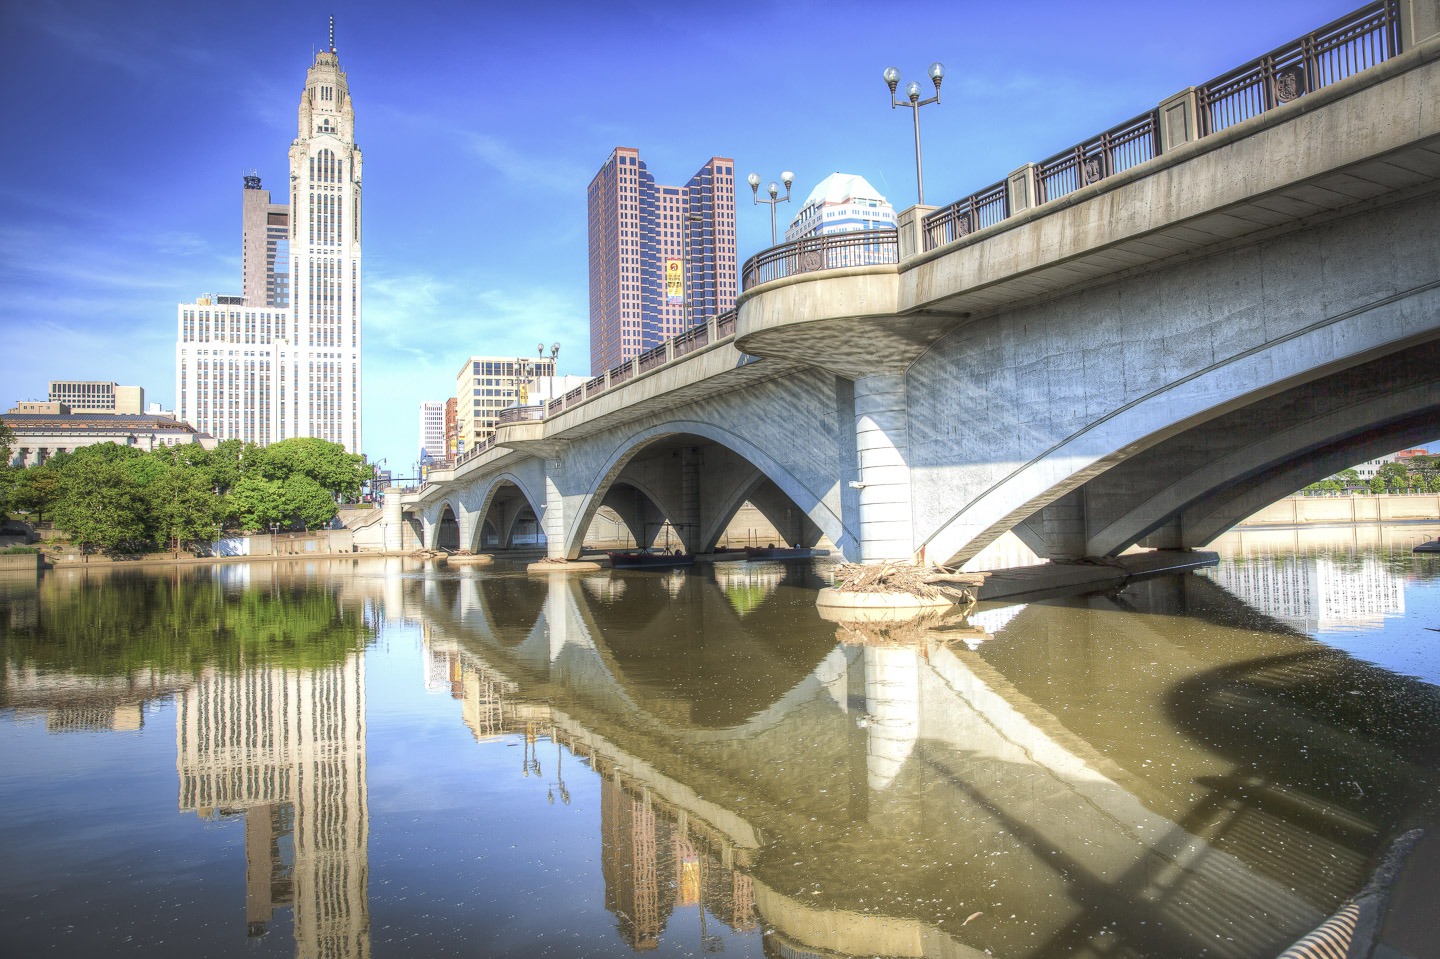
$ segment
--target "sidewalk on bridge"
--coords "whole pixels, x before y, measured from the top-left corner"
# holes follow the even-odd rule
[[[1110,558],[1069,563],[1048,563],[986,572],[986,581],[978,588],[978,601],[1026,599],[1033,600],[1118,587],[1130,578],[1186,571],[1217,564],[1218,554],[1207,551],[1175,550],[1150,550]]]

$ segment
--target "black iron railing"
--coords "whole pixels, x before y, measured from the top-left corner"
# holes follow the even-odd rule
[[[1153,158],[1160,153],[1158,138],[1157,111],[1150,111],[1102,133],[1043,161],[1035,166],[1038,204],[1058,198]]]
[[[925,218],[926,249],[957,239],[1001,221],[1009,216],[1008,187],[1004,180],[932,213]]]
[[[1205,137],[1381,63],[1399,53],[1399,0],[1378,0],[1196,88],[1195,107],[1199,137]],[[1034,165],[1031,186],[1035,204],[1051,201],[1152,159],[1161,153],[1158,111],[1150,111]],[[924,221],[924,249],[929,250],[963,238],[1007,219],[1012,214],[1009,184],[1001,182],[931,213]]]
[[[1198,87],[1201,135],[1213,133],[1286,103],[1380,63],[1398,53],[1399,0],[1379,0]]]
[[[809,237],[767,249],[746,261],[742,270],[742,289],[747,290],[762,283],[807,272],[880,264],[894,264],[899,262],[898,235],[894,229],[854,231]]]

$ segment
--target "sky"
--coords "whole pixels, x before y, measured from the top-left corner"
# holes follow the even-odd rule
[[[936,206],[955,200],[1149,109],[1184,87],[1198,84],[1351,11],[1359,0],[1212,0],[1204,4],[1033,2],[785,3],[544,3],[255,0],[245,3],[28,0],[0,5],[0,337],[0,411],[20,400],[44,399],[50,379],[96,379],[143,386],[147,400],[174,409],[176,306],[204,292],[239,292],[242,176],[256,170],[267,187],[283,187],[305,74],[334,14],[338,57],[348,76],[365,168],[363,271],[364,452],[401,476],[417,459],[419,402],[452,396],[456,374],[469,355],[531,355],[537,343],[560,342],[560,373],[589,374],[585,188],[615,145],[636,146],[659,183],[680,184],[715,154],[736,160],[739,261],[769,246],[770,210],[753,204],[743,175],[795,172],[794,200],[778,207],[782,228],[816,182],[834,171],[864,175],[900,210],[916,201],[911,112],[891,109],[881,71],[892,65],[921,83],[932,60],[946,64],[941,103],[921,109],[926,199]]]

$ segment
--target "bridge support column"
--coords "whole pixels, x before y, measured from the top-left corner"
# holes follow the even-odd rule
[[[398,491],[385,493],[384,497],[382,523],[384,527],[383,540],[383,548],[388,552],[397,552],[403,550],[403,512]]]
[[[540,521],[547,540],[547,559],[562,560],[567,559],[564,539],[564,500],[555,479],[547,468],[545,479],[545,500],[544,514]]]
[[[1079,559],[1087,555],[1088,531],[1087,512],[1083,489],[1076,489],[1044,508],[1041,517],[1041,526],[1047,549],[1047,558],[1054,561]]]
[[[1187,548],[1184,542],[1182,522],[1176,517],[1163,526],[1157,528],[1140,541],[1139,545],[1152,549],[1180,550]]]
[[[864,563],[912,559],[914,555],[913,521],[908,453],[908,413],[904,375],[876,374],[854,380],[856,446],[859,469],[860,560]]]
[[[705,547],[699,542],[702,532],[700,526],[700,484],[699,480],[700,454],[697,447],[684,447],[681,452],[682,461],[681,504],[681,538],[687,550],[692,553],[696,552]]]

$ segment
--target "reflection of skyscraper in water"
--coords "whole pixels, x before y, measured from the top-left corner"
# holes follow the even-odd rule
[[[602,775],[601,818],[602,861],[606,906],[620,921],[619,930],[625,941],[638,951],[658,948],[660,935],[673,909],[675,889],[661,890],[660,850],[669,848],[674,841],[669,824],[657,818],[650,795],[646,789],[628,790],[621,785],[618,775]]]
[[[296,956],[363,959],[369,955],[368,912],[368,801],[365,764],[365,673],[362,655],[351,654],[343,662],[310,670],[258,667],[232,672],[208,671],[179,697],[177,715],[177,765],[180,783],[179,807],[206,816],[244,814],[246,835],[247,919],[251,936],[263,933],[276,907],[292,906]]]
[[[755,927],[756,913],[752,880],[732,862],[733,849],[715,844],[713,832],[683,811],[666,807],[642,783],[626,784],[606,761],[595,755],[591,760],[602,780],[601,802],[602,875],[604,879],[606,908],[616,915],[620,934],[637,952],[655,949],[675,908],[695,906],[737,932]]]
[[[1403,582],[1377,556],[1365,555],[1349,561],[1337,561],[1331,557],[1322,555],[1293,559],[1224,559],[1207,574],[1252,607],[1306,632],[1335,628],[1379,626],[1385,617],[1404,614]]]

